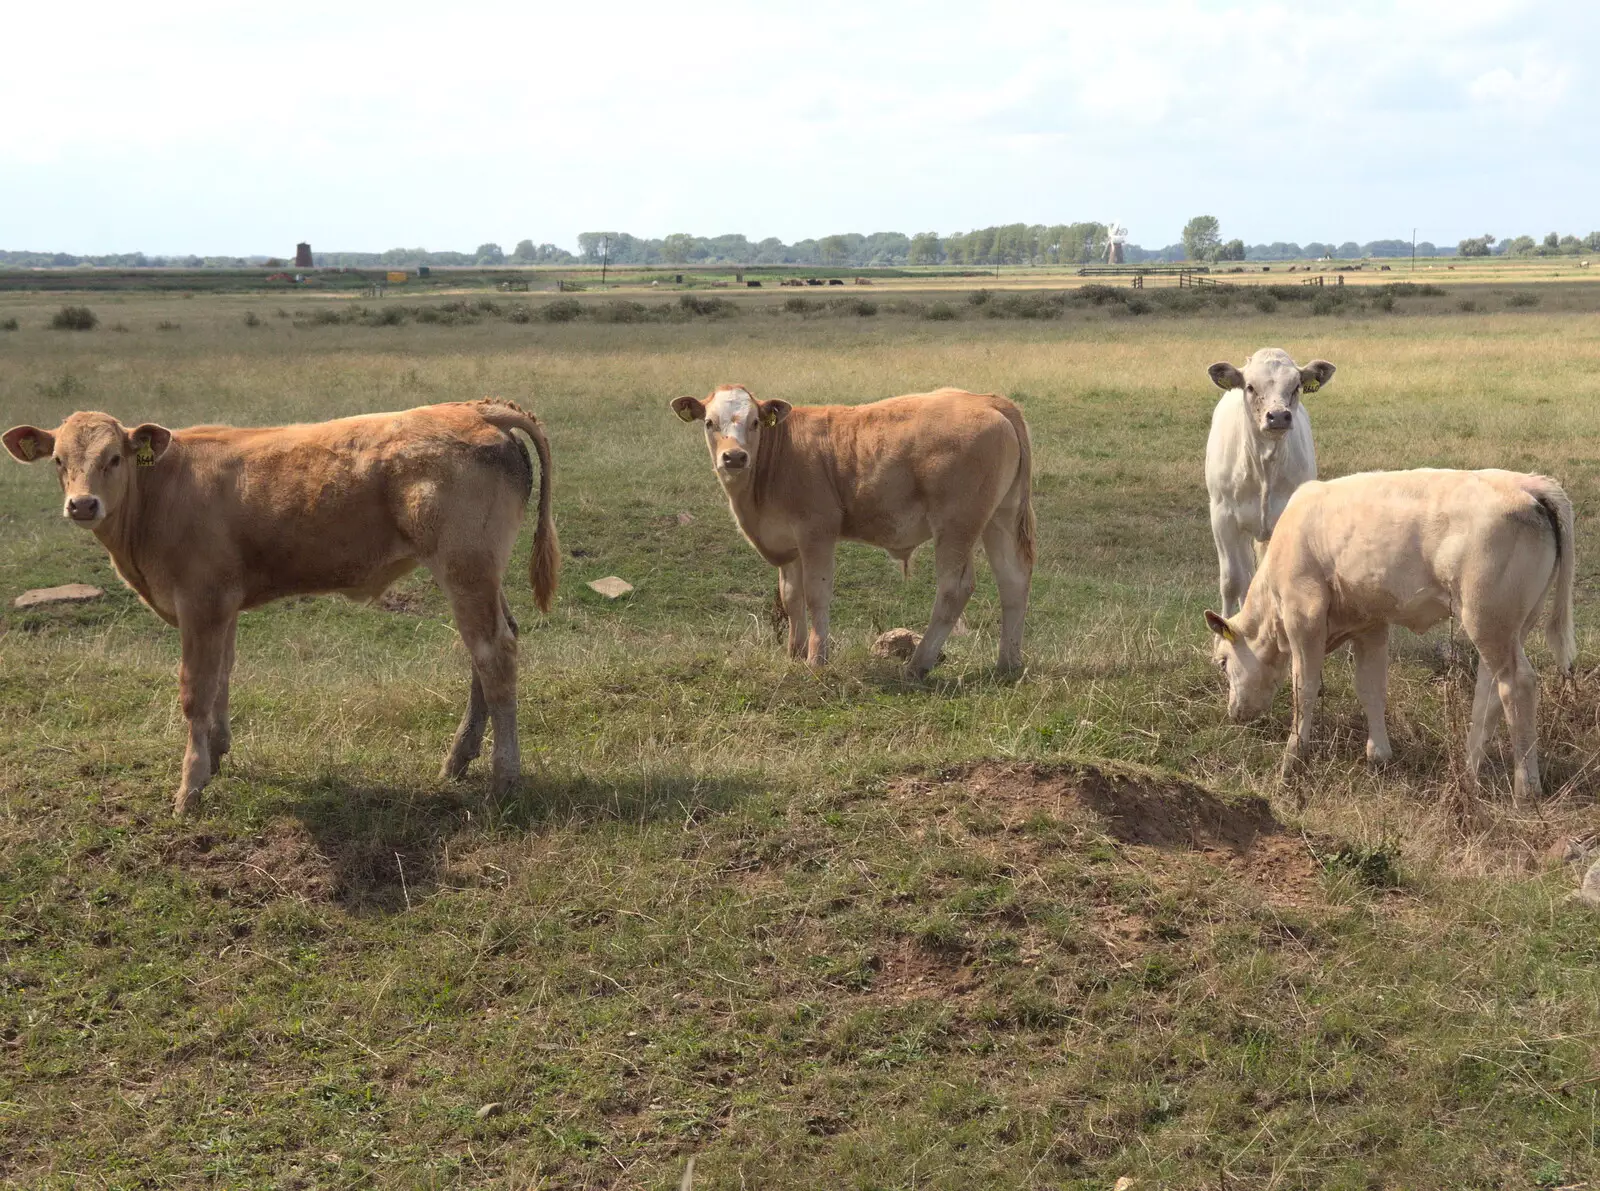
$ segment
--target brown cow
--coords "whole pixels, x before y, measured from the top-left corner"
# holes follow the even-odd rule
[[[722,385],[703,400],[684,395],[670,406],[685,422],[702,422],[715,470],[740,530],[763,557],[780,570],[780,596],[789,620],[789,653],[819,667],[825,664],[835,548],[841,537],[881,547],[908,569],[912,551],[932,538],[938,589],[929,626],[908,667],[915,676],[924,676],[936,662],[974,587],[973,550],[980,540],[994,572],[1002,606],[999,666],[1009,672],[1020,668],[1023,625],[1034,558],[1034,517],[1030,493],[1031,453],[1029,434],[1020,409],[1005,398],[950,389],[887,399],[867,405],[794,407],[782,400],[757,401],[744,386]]]
[[[181,700],[189,737],[173,812],[188,812],[230,748],[228,693],[238,613],[288,595],[335,592],[370,601],[418,565],[426,566],[449,597],[473,672],[469,704],[444,763],[442,777],[460,777],[480,750],[487,717],[494,721],[493,788],[504,793],[521,777],[515,702],[517,628],[500,586],[532,486],[531,461],[512,428],[530,436],[540,460],[538,519],[529,572],[537,603],[548,612],[556,586],[559,556],[550,507],[551,477],[548,441],[538,420],[510,403],[486,400],[273,428],[192,427],[174,432],[151,422],[129,429],[104,412],[74,412],[54,432],[18,425],[0,439],[13,457],[24,462],[52,459],[65,496],[64,516],[96,534],[124,581],[182,637]]]

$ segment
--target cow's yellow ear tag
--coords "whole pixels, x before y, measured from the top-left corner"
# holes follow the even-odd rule
[[[1320,388],[1322,383],[1314,378],[1303,379],[1302,390],[1305,393],[1316,393]]]
[[[1224,640],[1230,643],[1236,642],[1238,638],[1237,632],[1229,625],[1225,623],[1222,634]]]
[[[156,461],[155,453],[147,437],[137,441],[135,457],[137,465],[142,468],[153,467]]]
[[[18,445],[26,461],[31,462],[38,456],[38,446],[36,437],[31,434],[18,440]]]
[[[761,424],[768,427],[776,426],[778,420],[775,412],[771,411],[764,411],[761,416]]]

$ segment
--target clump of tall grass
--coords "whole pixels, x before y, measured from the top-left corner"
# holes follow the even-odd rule
[[[57,330],[87,331],[95,329],[99,322],[98,316],[88,306],[65,305],[51,317],[50,328]]]

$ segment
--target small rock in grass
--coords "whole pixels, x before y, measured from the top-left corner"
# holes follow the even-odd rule
[[[481,1120],[498,1115],[503,1111],[503,1102],[490,1102],[483,1105],[476,1110],[476,1117]]]
[[[12,601],[13,608],[24,609],[52,604],[85,602],[103,596],[103,590],[87,584],[72,583],[54,587],[27,590]]]
[[[884,633],[875,640],[870,650],[876,657],[907,660],[912,656],[921,641],[921,635],[905,628],[895,628]]]
[[[634,590],[633,586],[619,577],[613,575],[587,583],[590,589],[607,598],[614,600]]]
[[[1591,865],[1579,888],[1572,896],[1576,900],[1595,907],[1600,907],[1600,858]]]

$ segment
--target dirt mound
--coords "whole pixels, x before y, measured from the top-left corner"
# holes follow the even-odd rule
[[[328,902],[338,895],[341,883],[330,860],[320,852],[313,837],[299,821],[284,818],[271,821],[259,834],[241,839],[219,840],[203,832],[178,839],[169,850],[167,860],[197,873],[197,878],[208,884],[211,895],[259,905],[285,897],[307,902]]]
[[[1012,850],[1022,829],[1042,816],[1107,835],[1127,846],[1196,852],[1230,873],[1264,887],[1285,900],[1300,901],[1315,897],[1320,886],[1320,868],[1303,839],[1280,824],[1263,798],[1247,797],[1225,800],[1201,786],[1178,779],[1130,771],[1110,771],[1093,765],[979,762],[926,775],[909,776],[891,787],[891,799],[916,802],[935,814],[954,810],[996,816],[1009,838],[1003,847]]]
[[[1064,819],[1077,819],[1085,809],[1101,821],[1107,833],[1123,843],[1158,847],[1219,848],[1245,852],[1260,838],[1284,830],[1263,799],[1246,797],[1226,802],[1202,787],[1176,779],[1106,771],[1092,765],[1053,765],[982,762],[941,772],[933,779],[909,778],[897,787],[902,794],[918,794],[943,787],[967,790],[983,808],[999,815],[1006,827],[1018,826],[1041,813]]]

